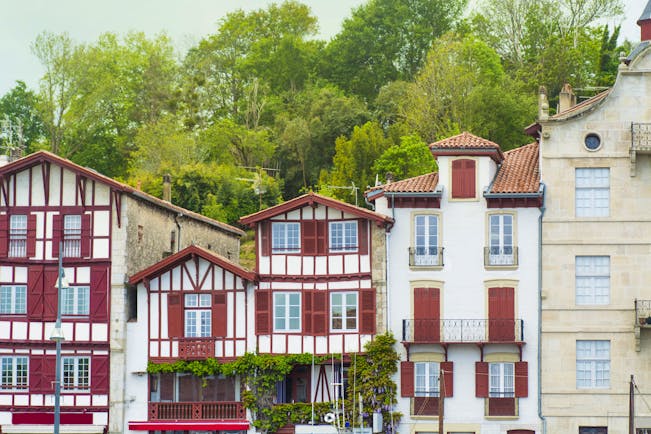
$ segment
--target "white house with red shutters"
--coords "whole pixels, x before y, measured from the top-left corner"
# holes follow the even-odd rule
[[[221,362],[227,362],[244,355],[248,348],[247,329],[252,320],[247,313],[246,305],[252,302],[254,274],[222,256],[196,246],[189,247],[130,277],[130,284],[137,285],[138,306],[143,314],[127,325],[128,371],[143,373],[125,384],[126,394],[132,397],[134,403],[127,410],[125,431],[247,431],[250,425],[240,398],[240,385],[237,379],[217,376],[199,377],[184,373],[158,373],[145,375],[148,362],[167,362],[215,359]]]
[[[251,215],[241,218],[241,222],[255,229],[257,283],[254,302],[249,304],[249,316],[256,319],[251,324],[252,347],[265,354],[286,354],[309,353],[317,355],[343,354],[344,366],[320,365],[317,372],[311,372],[311,367],[297,367],[278,388],[277,402],[324,402],[334,399],[332,385],[333,380],[342,385],[346,384],[350,354],[362,352],[364,346],[376,333],[386,331],[385,234],[391,227],[392,219],[384,215],[313,193],[309,193]]]
[[[438,173],[432,173],[376,187],[367,192],[367,198],[374,203],[376,212],[392,216],[396,223],[387,237],[389,327],[402,345],[399,378],[400,399],[396,409],[404,414],[398,430],[402,433],[439,432],[439,405],[443,406],[444,432],[459,432],[516,434],[540,432],[538,412],[538,358],[540,221],[543,191],[538,168],[538,145],[534,143],[505,153],[494,143],[466,132],[429,145],[438,165]]]
[[[61,432],[123,432],[123,411],[133,403],[124,393],[124,385],[140,375],[126,370],[125,340],[127,320],[136,318],[136,300],[125,284],[126,277],[160,260],[185,245],[196,244],[218,252],[234,261],[238,259],[241,230],[182,209],[50,153],[41,151],[0,167],[0,421],[0,432],[5,433],[29,433],[52,432],[54,419],[56,346],[50,338],[54,328],[60,296],[62,330],[65,338],[61,352]],[[66,282],[58,289],[59,259]]]

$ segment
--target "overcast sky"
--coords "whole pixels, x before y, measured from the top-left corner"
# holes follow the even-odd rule
[[[75,43],[94,42],[100,34],[108,31],[123,34],[131,30],[142,31],[151,36],[165,31],[172,39],[179,53],[183,53],[203,37],[216,31],[218,20],[231,11],[241,8],[247,10],[264,8],[274,0],[0,0],[0,96],[16,85],[15,80],[24,80],[31,89],[36,89],[42,72],[39,62],[31,52],[30,47],[38,34],[44,31],[57,33],[68,32]],[[314,15],[318,17],[321,39],[329,39],[339,31],[342,21],[350,15],[352,8],[359,6],[367,0],[300,0],[311,8]],[[639,29],[635,23],[642,12],[647,0],[624,0],[626,7],[626,17],[623,23],[623,36],[633,41],[639,41]]]

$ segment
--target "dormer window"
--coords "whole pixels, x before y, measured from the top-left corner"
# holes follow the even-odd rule
[[[451,192],[451,197],[454,199],[474,199],[476,196],[476,189],[475,160],[469,159],[457,159],[452,161],[451,180],[452,185]]]

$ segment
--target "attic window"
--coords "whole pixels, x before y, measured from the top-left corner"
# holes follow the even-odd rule
[[[601,145],[601,140],[599,136],[594,133],[590,133],[585,136],[584,143],[587,150],[592,151],[596,151],[600,149]]]

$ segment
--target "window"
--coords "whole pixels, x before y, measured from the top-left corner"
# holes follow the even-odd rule
[[[575,171],[575,195],[576,217],[609,217],[609,168],[577,168]]]
[[[281,222],[274,222],[272,225],[272,251],[275,253],[298,253],[300,250],[300,225],[296,222],[289,223]]]
[[[330,251],[337,252],[349,252],[358,250],[357,227],[357,221],[345,221],[343,222],[330,222],[329,227],[329,245]]]
[[[413,265],[420,266],[439,265],[438,244],[438,216],[434,215],[417,215],[414,222],[415,230],[415,249],[413,261]]]
[[[61,311],[62,315],[89,315],[89,297],[90,291],[88,286],[74,286],[72,287],[63,287],[61,290],[62,303],[61,304]]]
[[[579,427],[579,434],[607,434],[608,430],[607,427]]]
[[[454,199],[471,199],[476,197],[475,163],[475,161],[470,159],[458,159],[452,161],[452,175],[451,179],[452,183],[451,196]]]
[[[514,363],[504,362],[506,363],[489,363],[489,398],[510,398],[515,397],[514,368]]]
[[[62,387],[64,390],[89,389],[90,385],[90,357],[62,357],[62,368],[63,372],[62,379]]]
[[[331,330],[338,331],[355,331],[357,328],[357,316],[358,296],[357,292],[339,292],[331,294]]]
[[[26,314],[26,286],[0,286],[0,314]]]
[[[27,257],[27,226],[28,224],[26,215],[10,215],[9,242],[8,257]]]
[[[81,228],[82,224],[82,220],[81,215],[65,215],[63,221],[63,257],[81,257],[81,236],[82,232]]]
[[[301,298],[300,293],[274,293],[274,331],[301,331]]]
[[[1,380],[0,387],[2,389],[26,389],[28,386],[28,358],[24,356],[13,357],[0,357]]]
[[[596,388],[608,388],[610,377],[610,342],[603,340],[580,340],[576,342],[576,386],[579,389]]]
[[[509,214],[490,214],[489,219],[490,232],[489,239],[489,248],[488,265],[515,265],[513,230],[513,215]]]
[[[185,331],[185,337],[211,337],[211,294],[186,294],[184,299],[185,313],[184,323]]]
[[[439,397],[439,381],[440,367],[438,362],[416,362],[414,365],[415,380],[414,397]]]
[[[576,290],[576,305],[605,305],[609,304],[610,270],[610,256],[577,256],[575,260],[576,280],[575,286]]]

